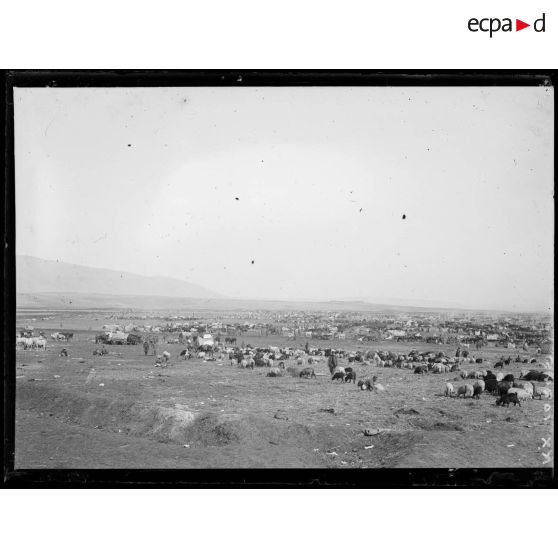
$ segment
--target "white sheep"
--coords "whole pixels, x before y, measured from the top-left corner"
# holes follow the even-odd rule
[[[552,393],[550,389],[548,388],[539,388],[537,387],[534,393],[533,398],[539,397],[537,398],[541,399],[552,399]]]
[[[481,387],[482,391],[485,391],[485,382],[482,380],[478,380],[474,382],[473,387],[473,388],[479,386]]]
[[[449,382],[445,384],[445,389],[444,393],[446,397],[453,397],[455,393],[454,386],[450,383]]]
[[[457,391],[457,396],[458,398],[462,394],[464,398],[469,397],[473,397],[474,393],[474,389],[472,385],[470,384],[465,384],[467,385],[459,386],[459,387]]]
[[[507,393],[509,394],[514,393],[517,395],[519,401],[525,401],[528,399],[532,398],[532,394],[523,389],[519,388],[510,388]]]

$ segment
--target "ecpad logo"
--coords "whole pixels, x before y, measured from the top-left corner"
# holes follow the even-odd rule
[[[480,19],[472,18],[468,22],[468,29],[472,32],[488,32],[490,39],[495,32],[513,32],[512,18],[484,18]],[[533,28],[535,32],[545,32],[545,13],[543,13],[541,17],[533,22]],[[515,32],[520,31],[528,27],[532,25],[519,19],[515,19]]]

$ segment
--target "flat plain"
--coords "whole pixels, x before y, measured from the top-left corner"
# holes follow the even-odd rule
[[[141,345],[107,346],[109,355],[94,356],[94,338],[101,323],[91,314],[64,320],[60,325],[75,332],[73,341],[62,343],[51,340],[49,334],[60,329],[42,327],[48,340],[47,350],[16,350],[16,426],[15,469],[42,468],[418,468],[550,467],[552,463],[545,463],[543,439],[553,435],[553,401],[528,399],[519,406],[496,407],[495,397],[485,392],[478,400],[446,397],[442,394],[447,380],[457,387],[475,380],[462,380],[457,373],[415,375],[412,370],[351,363],[359,380],[375,375],[386,391],[378,392],[361,391],[354,383],[332,382],[325,361],[312,365],[318,375],[314,380],[294,376],[267,377],[268,368],[242,369],[228,361],[182,360],[177,358],[182,346],[159,343],[158,352],[169,351],[172,359],[166,368],[155,367],[155,357],[144,355]],[[406,354],[413,348],[422,351],[443,351],[449,356],[455,355],[456,345],[413,344],[388,341],[361,343],[355,340],[310,341],[311,346],[342,348],[349,350],[391,350]],[[514,357],[504,371],[519,377],[521,370],[537,368],[541,363],[525,365],[512,361],[522,350],[484,347],[471,355],[484,358],[484,363],[462,365],[462,369],[491,370],[501,355]],[[237,340],[258,347],[304,347],[306,340],[244,335]],[[69,357],[59,357],[60,348],[67,347]],[[286,366],[295,366],[291,357]],[[367,429],[377,432],[366,436]],[[554,391],[552,382],[545,386]]]

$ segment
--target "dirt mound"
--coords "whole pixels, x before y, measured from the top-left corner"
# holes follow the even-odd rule
[[[459,422],[451,421],[440,421],[435,419],[421,418],[417,418],[415,419],[409,419],[408,421],[410,425],[417,429],[431,431],[464,431],[465,429]]]
[[[251,415],[212,413],[202,414],[177,407],[163,407],[131,402],[123,399],[113,399],[88,393],[78,393],[71,391],[63,391],[44,385],[39,389],[21,385],[18,389],[18,405],[23,409],[48,414],[64,421],[104,430],[123,432],[131,435],[151,438],[161,442],[182,444],[187,443],[199,446],[221,446],[233,444],[251,445],[290,444],[296,447],[311,444],[314,437],[309,428],[295,422],[274,420],[272,416],[266,417]]]

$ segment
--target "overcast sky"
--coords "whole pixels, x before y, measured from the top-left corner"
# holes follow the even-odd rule
[[[549,309],[553,295],[553,90],[548,88],[330,88],[197,88],[15,89],[17,253],[85,265],[186,279],[228,296],[282,299],[326,299],[359,298],[374,301],[432,301],[481,308],[527,311]]]

